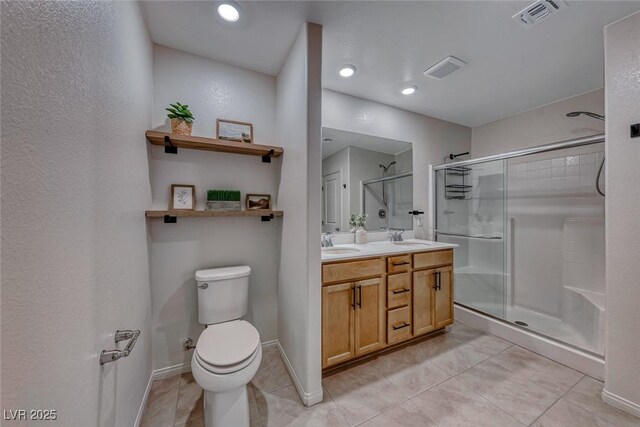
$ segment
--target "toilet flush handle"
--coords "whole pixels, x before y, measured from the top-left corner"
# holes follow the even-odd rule
[[[204,283],[200,285],[197,285],[198,288],[203,289],[207,289],[209,285],[207,284],[209,283]]]

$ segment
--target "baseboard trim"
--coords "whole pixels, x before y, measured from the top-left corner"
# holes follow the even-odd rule
[[[312,406],[319,403],[323,400],[323,392],[322,388],[311,393],[307,393],[304,389],[293,367],[279,341],[276,340],[277,346],[280,353],[284,362],[286,368],[289,374],[292,379],[294,386],[302,402],[306,406]]]
[[[139,427],[141,424],[150,391],[154,378],[153,371],[149,377],[147,385],[137,414],[134,426]]]
[[[134,427],[139,427],[143,417],[151,387],[154,381],[168,378],[175,375],[179,375],[184,373],[191,372],[191,362],[186,362],[184,363],[178,364],[154,370],[151,374],[141,402],[135,422]],[[276,346],[280,348],[279,344],[277,340],[269,340],[271,341],[266,341],[261,344],[263,348],[267,348]],[[289,368],[287,365],[287,369],[292,372]],[[281,349],[281,352],[284,356],[284,353]]]
[[[634,416],[640,418],[640,405],[630,401],[617,395],[607,391],[605,388],[602,392],[602,397],[605,402],[610,405],[618,409]]]

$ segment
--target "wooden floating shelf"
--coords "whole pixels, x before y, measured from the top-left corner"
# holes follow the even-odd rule
[[[190,211],[186,210],[182,211],[177,211],[166,210],[162,211],[146,211],[145,216],[148,218],[164,218],[165,216],[176,217],[268,217],[272,215],[275,217],[282,217],[285,213],[282,211],[257,211],[259,210],[251,211],[204,211],[198,210]]]
[[[273,157],[279,157],[284,153],[283,147],[253,144],[202,137],[178,135],[159,131],[149,130],[146,133],[146,137],[151,144],[161,146],[210,151],[230,153],[263,157],[263,159]]]

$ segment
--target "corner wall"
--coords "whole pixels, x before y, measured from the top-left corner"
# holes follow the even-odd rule
[[[138,2],[2,2],[1,6],[2,210],[2,409],[56,409],[57,421],[42,422],[48,426],[131,426],[135,422],[151,372],[151,310],[145,213],[151,201],[145,134],[151,123],[152,76],[152,46]],[[117,329],[141,329],[141,335],[130,356],[100,367],[99,352],[115,348],[114,334]],[[2,421],[3,426],[31,424],[37,421]]]
[[[637,306],[640,299],[640,265],[637,260],[640,249],[640,169],[640,138],[631,139],[629,125],[640,122],[640,12],[605,27],[606,132],[607,136],[606,151],[607,160],[606,207],[606,259],[607,297],[606,304],[607,320],[606,343],[605,384],[603,396],[607,402],[640,417],[640,311]]]
[[[194,275],[196,270],[235,265],[249,265],[252,270],[249,287],[249,307],[246,319],[258,329],[262,343],[276,339],[277,323],[277,296],[281,219],[263,223],[259,218],[217,218],[179,218],[176,224],[164,224],[162,219],[149,221],[150,260],[153,334],[153,367],[159,369],[180,365],[189,367],[193,351],[183,351],[182,341],[189,336],[196,342],[204,327],[198,321],[197,290]],[[275,132],[275,104],[276,82],[274,77],[229,65],[159,45],[154,45],[154,82],[153,127],[168,131],[170,127],[165,110],[169,103],[179,102],[188,104],[195,117],[193,135],[215,137],[216,118],[252,122],[255,144],[280,145]],[[207,189],[236,189],[242,191],[242,204],[246,193],[271,194],[275,209],[281,163],[279,158],[263,164],[259,157],[194,150],[179,149],[177,154],[165,154],[163,147],[149,145],[149,177],[151,184],[153,209],[168,209],[171,184],[194,184],[196,192],[196,209],[204,210]]]
[[[573,111],[588,111],[604,115],[604,89],[598,89],[593,91],[562,100],[472,128],[472,136],[471,149],[473,158],[477,158],[560,141],[604,133],[604,122],[585,116],[570,118],[565,115]]]
[[[282,254],[280,263],[278,295],[278,338],[286,364],[292,376],[297,390],[305,405],[312,405],[322,400],[321,376],[321,282],[320,269],[321,259],[319,239],[321,231],[321,90],[322,26],[305,23],[298,37],[294,43],[277,78],[276,95],[276,129],[278,140],[284,147],[281,179],[278,194],[278,206],[285,211],[282,226]]]

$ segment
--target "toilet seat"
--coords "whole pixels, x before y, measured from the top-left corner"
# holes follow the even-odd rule
[[[260,344],[259,332],[250,323],[243,320],[238,320],[208,326],[198,340],[194,354],[195,359],[205,370],[217,374],[228,374],[239,371],[251,363],[256,357]]]

